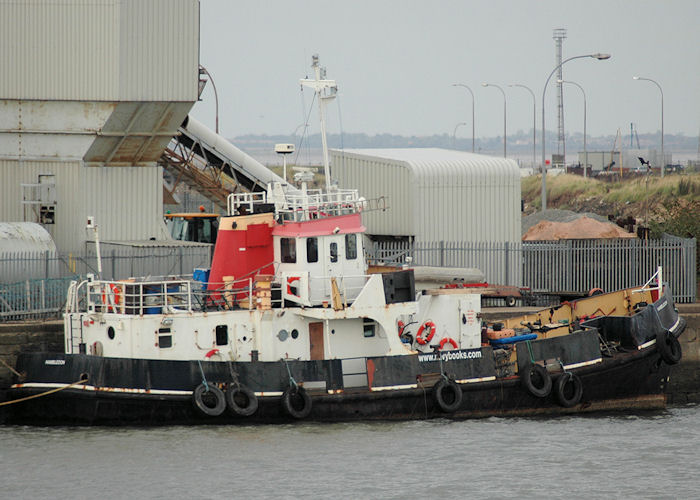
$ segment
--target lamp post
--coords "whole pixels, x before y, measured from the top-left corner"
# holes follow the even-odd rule
[[[460,84],[452,84],[452,86],[458,87],[462,87],[468,90],[471,95],[472,99],[472,152],[475,152],[475,107],[474,94],[471,88],[464,84],[458,83]]]
[[[533,162],[532,164],[534,169],[536,165],[536,98],[534,93],[529,87],[522,84],[510,84],[509,87],[520,87],[525,89],[529,91],[532,96],[533,100]]]
[[[482,87],[494,87],[499,89],[503,96],[504,108],[504,120],[503,118],[504,126],[503,149],[504,159],[506,156],[506,140],[507,134],[506,130],[507,130],[506,100],[506,96],[503,88],[498,85],[489,83],[482,83]]]
[[[455,127],[453,133],[453,149],[455,149],[456,139],[456,132],[459,126],[466,125],[468,124],[465,122],[459,122]]]
[[[583,136],[584,158],[584,164],[583,175],[585,179],[587,177],[586,173],[588,162],[587,150],[586,135],[586,111],[587,107],[586,100],[586,95],[584,89],[577,83],[572,81],[562,80],[557,80],[557,83],[566,83],[574,85],[580,89],[583,95],[583,101],[584,105],[583,114]]]
[[[662,157],[661,166],[661,177],[664,177],[665,164],[664,147],[664,99],[663,92],[662,88],[659,83],[652,79],[638,76],[634,76],[633,79],[636,80],[648,81],[654,83],[658,88],[660,92],[661,96],[661,153]]]
[[[215,131],[218,136],[219,130],[219,110],[218,95],[214,81],[211,75],[205,67],[199,64],[199,74],[206,74],[211,82],[214,91],[215,97],[216,112]]]
[[[610,58],[611,54],[596,53],[594,54],[590,54],[573,56],[564,60],[552,70],[545,83],[542,96],[542,186],[541,191],[542,211],[546,210],[546,159],[545,114],[545,97],[547,86],[551,78],[557,70],[567,62],[575,59],[584,58],[594,58],[600,60],[606,60]]]

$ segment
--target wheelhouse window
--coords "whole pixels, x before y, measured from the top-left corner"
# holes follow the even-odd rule
[[[338,261],[338,247],[336,242],[331,242],[330,245],[330,260],[333,264],[334,263]]]
[[[318,238],[314,237],[306,238],[306,242],[307,262],[312,263],[318,262]]]
[[[376,332],[376,322],[369,318],[363,318],[363,334],[365,338],[375,337]]]
[[[280,238],[280,245],[281,263],[296,263],[296,238]]]
[[[347,260],[353,260],[357,258],[357,234],[345,234],[345,256]]]
[[[228,336],[228,330],[227,325],[217,325],[215,329],[216,345],[219,346],[228,345],[229,341]]]
[[[158,328],[158,347],[162,349],[167,348],[171,348],[173,344],[172,343],[172,337],[170,328]]]

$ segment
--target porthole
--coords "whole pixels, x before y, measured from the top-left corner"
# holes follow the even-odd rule
[[[111,325],[107,330],[107,334],[109,339],[114,339],[115,337],[115,331],[113,327]]]
[[[293,329],[291,333],[292,340],[293,339],[297,339],[299,335],[299,333],[297,329]]]
[[[279,331],[277,336],[280,341],[284,341],[288,338],[289,334],[286,329],[283,329]]]

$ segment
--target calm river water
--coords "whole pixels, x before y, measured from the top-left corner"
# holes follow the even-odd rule
[[[311,424],[276,426],[238,426],[138,428],[62,428],[0,427],[0,496],[7,499],[42,498],[163,498],[397,498],[700,498],[700,406],[686,406],[650,413],[565,417],[550,419],[518,418],[496,418],[462,421],[437,420],[393,423]]]

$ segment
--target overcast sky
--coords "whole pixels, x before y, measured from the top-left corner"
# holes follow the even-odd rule
[[[482,88],[482,81],[501,85],[506,92],[508,134],[531,130],[533,121],[533,99],[525,89],[506,87],[513,82],[529,86],[537,97],[537,129],[541,129],[541,98],[545,80],[556,65],[553,28],[567,28],[567,37],[563,43],[563,58],[598,52],[612,53],[611,60],[577,59],[564,64],[564,79],[575,81],[585,89],[588,104],[587,123],[588,135],[628,134],[632,121],[640,134],[661,130],[660,90],[651,82],[632,80],[634,74],[657,80],[664,92],[665,133],[698,137],[700,127],[700,0],[607,0],[549,1],[497,0],[425,1],[403,0],[247,1],[201,0],[200,61],[213,76],[219,95],[220,131],[226,138],[244,134],[291,134],[302,123],[313,98],[311,90],[300,91],[299,78],[312,77],[311,56],[317,52],[331,79],[337,80],[341,104],[329,106],[328,131],[351,133],[413,135],[452,134],[457,123],[468,122],[458,130],[458,137],[471,137],[471,98],[466,89],[451,86],[454,82],[469,85],[476,95],[476,137],[501,135],[503,130],[503,97],[497,88]],[[565,126],[567,133],[583,132],[583,99],[579,88],[565,86]],[[212,89],[207,88],[192,114],[213,129],[215,108]],[[550,84],[546,98],[546,129],[556,130],[556,88]],[[312,132],[318,130],[318,111],[314,108],[311,116]]]

